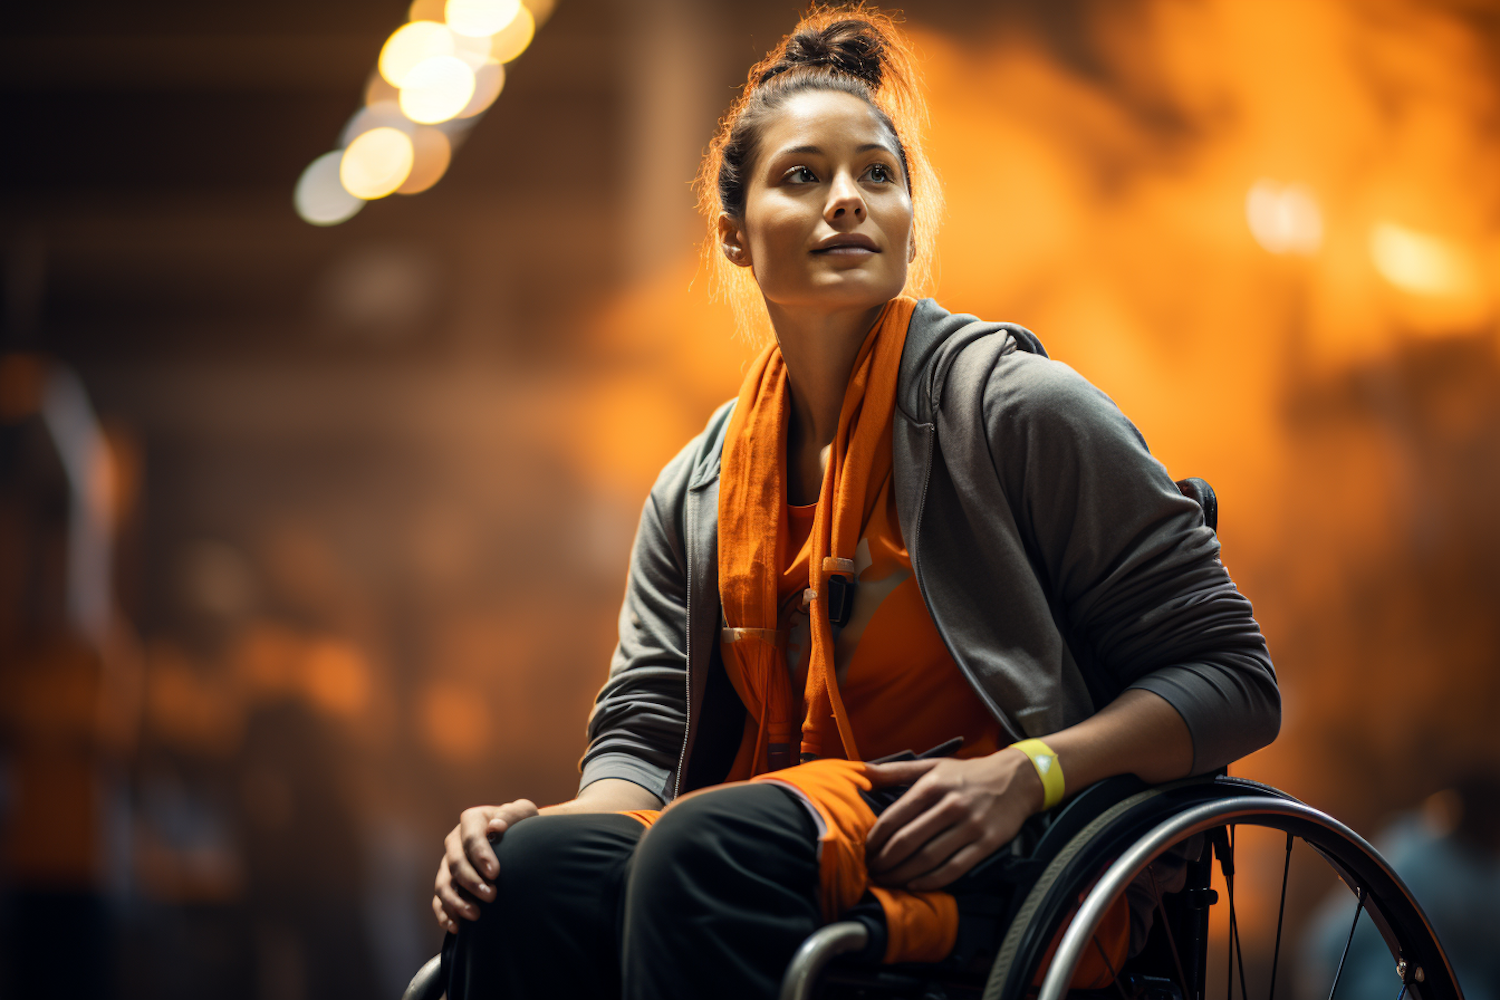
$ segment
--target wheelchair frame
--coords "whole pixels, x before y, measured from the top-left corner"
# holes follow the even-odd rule
[[[794,955],[782,984],[781,1000],[808,1000],[825,984],[862,996],[909,996],[931,998],[981,996],[986,1000],[1061,1000],[1105,912],[1133,880],[1167,850],[1199,834],[1207,834],[1200,856],[1190,860],[1188,883],[1179,894],[1157,894],[1158,932],[1167,936],[1172,963],[1153,979],[1138,978],[1129,961],[1118,973],[1116,992],[1123,997],[1151,996],[1198,1000],[1205,995],[1207,963],[1211,863],[1217,859],[1224,874],[1233,914],[1233,852],[1227,828],[1245,826],[1275,829],[1288,835],[1288,856],[1295,838],[1310,844],[1360,900],[1356,915],[1369,913],[1390,949],[1403,994],[1426,1000],[1459,1000],[1463,993],[1428,919],[1406,885],[1370,844],[1343,824],[1273,788],[1243,779],[1217,777],[1211,781],[1191,780],[1134,791],[1117,779],[1101,783],[1081,794],[1056,823],[1067,828],[1065,844],[1037,845],[1045,866],[1020,899],[985,977],[975,978],[952,972],[937,976],[912,967],[829,968],[840,955],[866,948],[869,933],[863,923],[841,920],[812,934]],[[1032,985],[1052,941],[1066,925],[1037,993]],[[1173,896],[1186,897],[1187,905],[1168,913]],[[1092,815],[1079,827],[1080,812]],[[1129,993],[1120,980],[1133,979]],[[1092,882],[1081,904],[1077,897]]]

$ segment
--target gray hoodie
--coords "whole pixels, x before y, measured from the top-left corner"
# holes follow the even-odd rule
[[[1279,730],[1280,698],[1269,654],[1248,600],[1239,593],[1219,558],[1219,543],[1194,500],[1183,497],[1136,429],[1108,397],[1063,363],[1050,360],[1029,330],[948,313],[928,298],[914,312],[901,362],[893,433],[895,490],[899,520],[917,583],[940,635],[960,669],[1011,739],[1048,735],[1090,716],[1128,688],[1151,690],[1175,707],[1192,733],[1195,774],[1213,770],[1271,742]],[[605,777],[630,779],[666,801],[685,791],[722,780],[740,740],[745,712],[725,677],[718,650],[717,520],[720,456],[732,402],[664,468],[646,501],[636,536],[611,670],[591,712],[580,788]]]

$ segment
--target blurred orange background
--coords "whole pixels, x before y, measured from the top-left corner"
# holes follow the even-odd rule
[[[735,389],[750,352],[699,270],[689,179],[744,69],[795,23],[796,5],[566,0],[539,12],[534,43],[509,66],[495,105],[455,140],[447,175],[425,192],[373,200],[341,225],[310,226],[293,211],[292,187],[369,95],[382,40],[410,16],[403,3],[207,9],[188,4],[31,6],[8,29],[0,71],[19,137],[4,168],[6,342],[0,366],[0,793],[8,954],[1,987],[21,996],[38,912],[97,913],[98,991],[128,996],[394,996],[439,939],[425,908],[442,836],[464,806],[523,796],[552,802],[572,795],[589,702],[605,674],[634,519],[657,470]],[[1224,558],[1268,634],[1286,702],[1281,739],[1231,770],[1281,786],[1370,835],[1478,762],[1500,767],[1500,574],[1500,76],[1500,16],[1472,0],[1159,0],[978,3],[932,0],[904,12],[924,59],[932,113],[930,150],[947,192],[937,297],[948,309],[1019,322],[1121,404],[1174,476],[1204,476],[1219,490]]]

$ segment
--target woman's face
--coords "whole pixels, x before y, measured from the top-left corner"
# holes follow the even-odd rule
[[[744,218],[720,217],[720,233],[726,255],[736,264],[751,267],[765,299],[781,307],[819,309],[873,308],[896,296],[904,286],[911,252],[912,203],[893,137],[867,103],[845,92],[816,90],[797,94],[781,106],[764,128],[748,185]]]

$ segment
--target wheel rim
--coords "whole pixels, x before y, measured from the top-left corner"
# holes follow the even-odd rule
[[[1226,827],[1245,826],[1279,830],[1312,846],[1334,872],[1360,896],[1355,918],[1368,913],[1393,954],[1405,961],[1404,983],[1419,1000],[1461,997],[1455,977],[1423,911],[1401,879],[1360,836],[1336,820],[1295,800],[1258,793],[1192,804],[1138,836],[1132,814],[1145,811],[1148,800],[1172,793],[1172,789],[1151,789],[1121,803],[1100,819],[1103,827],[1080,834],[1077,840],[1129,841],[1093,887],[1064,933],[1037,1000],[1060,1000],[1106,909],[1135,875],[1172,846],[1194,835]],[[1033,969],[1018,966],[1015,945],[1008,955],[1003,947],[986,986],[985,1000],[1020,997],[1031,980]],[[1049,883],[1039,881],[1027,903],[1033,912],[1058,912],[1061,870]],[[1049,925],[1031,931],[1030,948],[1022,948],[1033,968],[1039,957],[1035,942],[1053,934],[1057,920],[1048,920]],[[1271,990],[1274,997],[1274,968],[1280,957],[1281,918],[1284,913],[1289,853],[1283,877]],[[1063,862],[1087,869],[1094,862],[1082,848]],[[1231,946],[1238,945],[1230,881]],[[1241,987],[1243,992],[1243,962],[1241,958]],[[1235,956],[1230,953],[1231,977]]]

